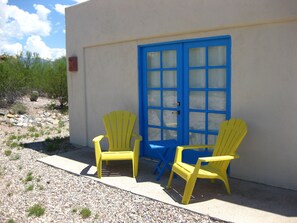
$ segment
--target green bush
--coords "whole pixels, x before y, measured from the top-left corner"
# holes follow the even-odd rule
[[[62,58],[55,60],[52,64],[52,66],[45,76],[46,82],[45,86],[45,90],[50,98],[56,99],[60,102],[60,106],[61,108],[67,105],[68,101],[67,82],[67,70],[66,59],[67,58],[63,57]]]
[[[27,210],[29,212],[28,215],[28,216],[32,216],[33,215],[37,217],[38,217],[42,216],[45,212],[45,208],[43,208],[40,204],[36,204],[34,205]]]
[[[82,210],[81,208],[80,215],[83,216],[81,217],[85,219],[86,218],[87,218],[91,216],[91,211],[87,208],[83,208]]]
[[[33,180],[33,178],[34,178],[32,174],[34,173],[30,172],[29,172],[26,177],[24,181],[25,183],[29,183],[28,182]]]
[[[4,102],[8,104],[12,104],[19,98],[25,94],[25,78],[24,74],[20,65],[20,59],[17,57],[8,56],[4,56],[2,61],[0,61],[0,101],[1,99],[3,105]]]
[[[60,150],[64,149],[63,148],[63,144],[64,144],[66,140],[63,138],[59,137],[56,137],[52,138],[47,138],[43,143],[44,147],[46,152],[54,152]]]
[[[10,156],[12,152],[11,150],[5,150],[4,153],[6,156]]]
[[[42,95],[59,100],[60,104],[60,107],[64,107],[68,104],[67,87],[67,80],[66,57],[62,57],[53,61],[47,60],[43,60],[36,54],[28,52],[12,56],[2,55],[0,62],[0,106],[2,107],[13,104],[17,99],[29,93],[30,99],[31,101],[37,100],[38,96]]]
[[[27,111],[27,107],[23,104],[20,102],[15,102],[17,103],[13,104],[12,108],[11,108],[14,114],[25,114]]]
[[[39,95],[38,91],[32,91],[30,95],[30,101],[37,101],[37,100],[39,96]]]

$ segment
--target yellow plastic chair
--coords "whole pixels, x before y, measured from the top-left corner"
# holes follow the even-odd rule
[[[247,132],[247,128],[246,124],[243,120],[239,119],[230,119],[229,121],[225,121],[221,123],[219,132],[216,143],[215,145],[198,145],[178,146],[176,150],[176,154],[174,162],[167,186],[167,189],[170,189],[174,173],[186,180],[186,184],[182,201],[183,204],[188,204],[194,188],[197,178],[205,178],[213,180],[216,179],[222,180],[224,183],[228,194],[231,194],[227,176],[227,169],[231,160],[240,157],[235,153],[238,147],[245,136]],[[182,162],[182,154],[183,150],[192,149],[204,149],[207,148],[214,148],[213,155],[210,157],[202,157],[198,159],[196,165],[192,165]],[[206,165],[202,165],[201,166],[202,162],[206,162]]]
[[[102,161],[106,161],[106,165],[111,160],[132,160],[133,173],[133,177],[136,177],[138,173],[139,151],[140,147],[141,136],[133,133],[133,131],[136,119],[136,115],[127,111],[113,111],[103,116],[103,120],[105,128],[107,135],[100,135],[94,138],[93,140],[95,151],[96,162],[98,177],[101,178],[102,176]],[[100,142],[105,136],[108,140],[109,147],[107,151],[103,152],[101,149]],[[132,150],[132,147],[132,138],[134,138],[134,146]]]

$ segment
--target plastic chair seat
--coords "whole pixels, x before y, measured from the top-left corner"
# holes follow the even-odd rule
[[[133,158],[133,154],[135,154],[131,151],[120,151],[118,152],[102,152],[101,159],[104,160],[131,160]]]

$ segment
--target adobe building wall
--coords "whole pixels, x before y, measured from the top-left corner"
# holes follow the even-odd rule
[[[78,72],[68,72],[70,131],[71,142],[92,147],[92,138],[97,135],[105,133],[101,119],[104,114],[114,109],[127,109],[138,114],[139,105],[138,64],[137,46],[145,44],[213,36],[230,35],[232,40],[231,99],[231,111],[232,117],[241,117],[247,122],[249,131],[247,136],[238,151],[241,158],[232,162],[232,176],[261,183],[297,190],[297,180],[295,172],[297,168],[296,158],[297,154],[296,143],[297,121],[296,117],[297,103],[296,97],[297,93],[296,85],[297,81],[296,69],[297,47],[296,41],[297,29],[297,2],[293,0],[281,1],[277,0],[203,1],[192,0],[182,1],[177,0],[147,1],[132,0],[120,1],[115,0],[97,1],[91,1],[66,9],[66,16],[67,57],[78,56]]]

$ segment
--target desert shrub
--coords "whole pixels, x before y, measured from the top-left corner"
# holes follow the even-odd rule
[[[4,58],[5,58],[0,64],[0,99],[3,105],[3,103],[12,104],[19,98],[24,95],[25,91],[25,79],[24,74],[20,68],[18,58],[9,56],[5,56]]]
[[[32,91],[30,95],[30,101],[37,101],[37,100],[39,96],[39,95],[38,91]]]
[[[86,218],[87,218],[91,216],[91,211],[87,208],[83,208],[82,210],[81,208],[80,215],[83,216],[81,217],[85,219]]]
[[[41,59],[36,53],[25,52],[27,53],[20,52],[20,54],[13,56],[2,55],[0,62],[0,106],[4,107],[12,104],[18,99],[26,94],[30,94],[30,100],[35,101],[39,95],[47,96],[51,98],[58,99],[60,103],[60,107],[64,107],[68,103],[67,86],[67,80],[66,57],[59,58],[53,61]]]
[[[40,204],[36,204],[34,205],[27,210],[29,212],[28,215],[28,216],[32,216],[33,215],[37,217],[38,217],[42,216],[45,212],[45,208],[43,208]]]
[[[68,102],[67,81],[67,70],[66,59],[67,58],[63,57],[56,60],[52,63],[51,69],[48,69],[48,70],[45,76],[46,83],[45,86],[45,91],[48,95],[51,98],[56,99],[60,102],[60,107],[62,107],[66,106]]]
[[[69,140],[68,138],[56,137],[52,138],[47,138],[43,143],[43,147],[46,152],[51,153],[56,152],[67,151],[67,147]]]
[[[10,156],[12,152],[11,150],[5,150],[4,153],[6,156]]]
[[[27,111],[27,107],[23,104],[20,102],[16,102],[11,108],[14,114],[25,114]]]

